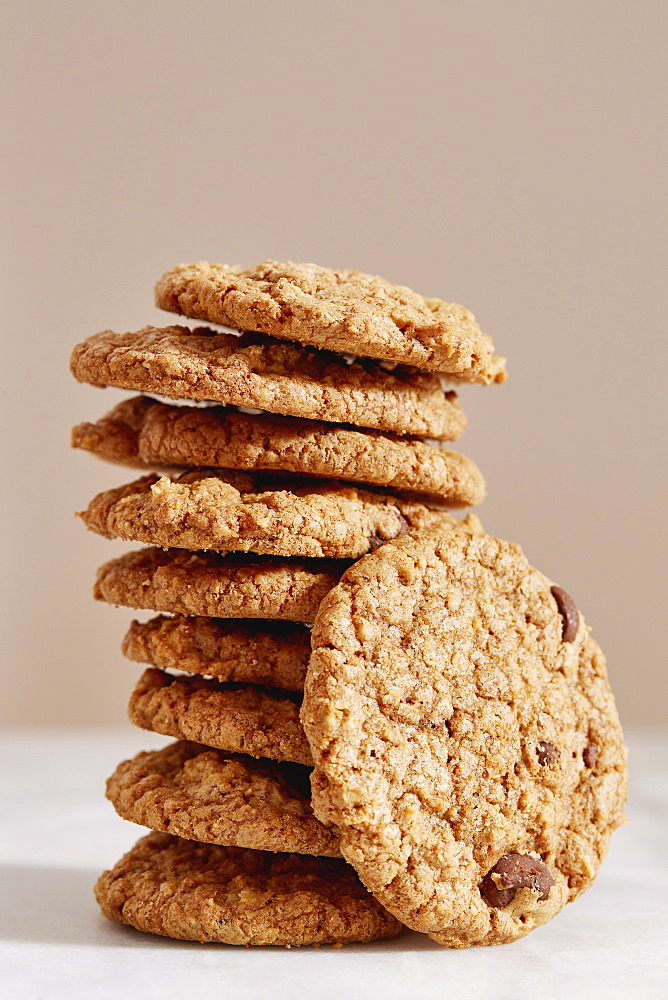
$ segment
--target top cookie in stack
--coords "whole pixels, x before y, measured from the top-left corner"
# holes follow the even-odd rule
[[[250,270],[207,263],[183,265],[164,275],[156,287],[157,306],[183,315],[319,347],[455,375],[466,381],[487,383],[504,381],[504,360],[494,356],[492,340],[481,331],[472,314],[461,306],[422,296],[405,287],[394,285],[379,277],[352,270],[335,270],[311,264],[265,262]]]

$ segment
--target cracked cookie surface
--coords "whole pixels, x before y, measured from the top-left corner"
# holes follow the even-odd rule
[[[160,750],[140,753],[130,760],[123,761],[107,781],[107,797],[123,818],[156,831],[165,832],[195,841],[265,850],[338,857],[338,838],[314,817],[310,803],[309,769],[301,765],[275,761],[226,752],[190,742],[176,742]]]
[[[171,406],[141,395],[124,401],[95,423],[85,422],[72,429],[72,445],[108,460],[151,469],[200,466],[258,471],[269,470],[358,482],[427,497],[433,502],[447,503],[451,497],[472,505],[481,501],[485,487],[475,463],[465,456],[414,438],[268,414],[250,414],[223,407]]]
[[[313,809],[320,820],[341,830],[341,851],[376,897],[406,924],[451,947],[509,942],[545,922],[592,883],[607,849],[610,834],[622,821],[626,788],[626,754],[603,657],[571,599],[529,564],[519,547],[483,534],[435,530],[402,537],[357,562],[323,601],[312,632],[313,652],[307,675],[301,718],[314,756]]]
[[[441,510],[388,495],[342,485],[336,481],[281,477],[271,474],[199,469],[181,474],[176,480],[152,475],[97,495],[80,516],[88,528],[106,537],[192,550],[245,551],[268,555],[337,558],[356,558],[408,530],[455,520]]]
[[[275,945],[292,946],[369,941],[402,933],[403,927],[365,890],[353,871],[342,859],[310,857],[298,854],[282,854],[231,847],[202,844],[161,833],[153,833],[139,841],[110,871],[103,872],[94,890],[103,914],[110,920],[131,925],[138,930],[183,940],[241,945]]]
[[[504,360],[494,356],[492,339],[481,331],[472,314],[464,307],[423,296],[380,277],[353,270],[332,269],[314,264],[266,261],[250,269],[204,262],[180,265],[164,275],[156,285],[156,305],[182,315],[322,347],[453,374],[463,380],[486,383],[501,381],[505,378]]]
[[[316,420],[336,422],[454,441],[462,432],[467,421],[453,391],[445,389],[439,376],[400,366],[388,372],[379,361],[348,361],[340,355],[248,334],[239,337],[203,328],[193,330],[180,326],[157,328],[148,326],[139,331],[119,334],[104,330],[76,346],[71,357],[71,371],[78,380],[98,386],[112,386],[163,395],[175,399],[212,401]]]

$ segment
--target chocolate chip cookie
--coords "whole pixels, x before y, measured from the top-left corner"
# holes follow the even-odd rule
[[[340,830],[341,851],[379,901],[407,925],[450,947],[510,942],[544,923],[591,884],[607,849],[610,833],[622,822],[627,783],[626,754],[602,654],[571,597],[529,564],[519,547],[486,535],[451,529],[426,531],[396,540],[356,563],[323,601],[312,632],[313,652],[307,676],[301,717],[314,757],[313,809],[321,821]]]
[[[408,530],[454,520],[440,509],[328,480],[281,477],[264,473],[198,469],[183,473],[174,480],[156,475],[146,476],[127,485],[99,493],[80,515],[87,527],[103,536],[191,550],[244,551],[270,555],[339,558],[356,558]],[[450,502],[455,506],[469,501],[454,496]]]

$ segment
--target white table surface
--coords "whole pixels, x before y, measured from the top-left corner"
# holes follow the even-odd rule
[[[3,890],[0,911],[0,995],[11,1000],[55,1000],[66,997],[179,1000],[317,998],[321,1000],[435,998],[442,1000],[557,1000],[668,998],[668,777],[666,771],[668,735],[634,733],[630,735],[632,786],[627,825],[614,835],[609,855],[593,888],[550,923],[510,946],[450,951],[413,932],[394,941],[332,949],[241,948],[170,941],[105,921],[99,914],[91,889],[100,871],[112,865],[144,831],[118,818],[103,796],[104,779],[121,759],[170,741],[128,727],[120,730],[12,730],[2,734],[0,800],[3,817],[0,865]]]

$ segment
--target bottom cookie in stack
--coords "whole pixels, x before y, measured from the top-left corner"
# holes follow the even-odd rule
[[[198,843],[162,833],[152,833],[140,840],[112,869],[101,876],[96,885],[96,897],[104,915],[111,920],[130,925],[140,930],[177,939],[244,945],[269,945],[296,946],[328,943],[365,942],[398,934],[403,928],[365,889],[351,867],[343,860]]]

